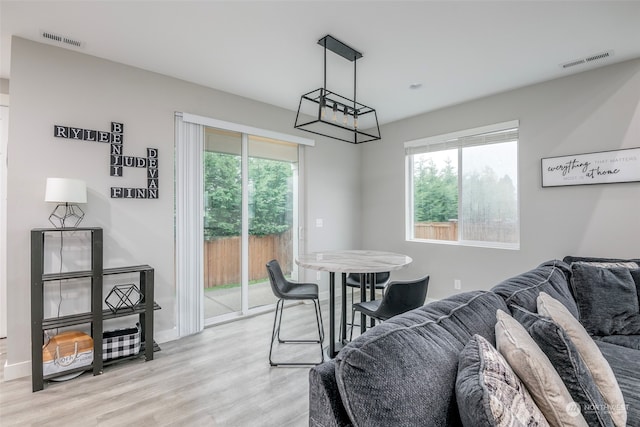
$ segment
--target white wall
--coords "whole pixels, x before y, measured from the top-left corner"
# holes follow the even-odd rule
[[[52,207],[43,201],[46,177],[72,177],[85,179],[89,188],[84,225],[103,227],[105,235],[104,266],[111,267],[147,263],[155,268],[156,301],[163,307],[156,315],[156,336],[170,336],[175,324],[173,148],[174,144],[174,112],[181,111],[266,129],[310,137],[292,128],[296,113],[179,80],[71,51],[14,37],[12,43],[11,95],[12,99],[9,138],[8,205],[8,332],[9,346],[5,379],[30,374],[30,273],[29,232],[31,228],[49,226],[47,218]],[[359,241],[358,226],[359,200],[350,197],[359,180],[359,153],[349,145],[318,137],[316,147],[305,148],[306,208],[310,222],[319,217],[324,218],[324,227],[319,230],[305,224],[306,251],[357,246]],[[159,148],[160,197],[156,200],[136,200],[110,199],[110,186],[144,186],[144,170],[125,169],[125,178],[109,177],[108,144],[67,140],[53,137],[53,126],[57,124],[99,130],[109,130],[111,121],[125,123],[124,150],[127,155],[144,156],[147,147]]]
[[[366,144],[363,153],[363,246],[373,249],[386,249],[408,254],[414,258],[413,265],[397,274],[408,278],[430,273],[431,277],[429,297],[440,298],[456,292],[453,287],[454,279],[461,279],[463,290],[488,289],[501,280],[532,268],[544,261],[569,255],[616,257],[639,257],[640,225],[640,183],[541,188],[540,159],[547,157],[636,147],[640,146],[640,60],[633,60],[485,98],[411,118],[382,127],[383,142]],[[411,140],[515,119],[520,119],[519,165],[521,224],[521,249],[516,251],[410,242],[404,240],[405,215],[403,142]]]
[[[7,331],[6,270],[6,192],[7,171],[6,167],[8,132],[9,108],[9,81],[5,79],[0,79],[0,338],[6,337]]]

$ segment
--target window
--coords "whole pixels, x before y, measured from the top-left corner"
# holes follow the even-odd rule
[[[519,249],[518,172],[518,120],[428,138],[405,143],[407,171],[407,240],[423,241],[515,249]]]

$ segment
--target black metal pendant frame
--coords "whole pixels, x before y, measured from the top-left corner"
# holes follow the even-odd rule
[[[357,144],[381,139],[376,110],[356,101],[357,77],[356,61],[364,56],[359,52],[331,36],[327,35],[319,40],[318,44],[324,47],[324,86],[301,96],[294,127],[305,131],[350,143]],[[338,94],[327,89],[327,66],[326,59],[327,49],[354,63],[353,100]]]

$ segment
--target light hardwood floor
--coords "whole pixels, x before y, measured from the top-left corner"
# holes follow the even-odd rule
[[[46,383],[44,391],[31,393],[31,377],[0,383],[0,422],[1,426],[207,426],[308,426],[308,367],[284,368],[271,368],[268,362],[269,343],[274,313],[268,313],[247,319],[206,328],[202,333],[171,342],[162,344],[162,351],[155,353],[154,360],[146,363],[143,358],[106,367],[103,375],[93,377],[89,372],[71,381]],[[314,337],[315,320],[312,304],[285,308],[281,337]],[[320,356],[319,345],[281,345],[274,350],[274,357],[318,360]],[[0,366],[5,366],[7,339],[0,341]],[[326,302],[323,306],[326,335],[328,327],[328,310]]]

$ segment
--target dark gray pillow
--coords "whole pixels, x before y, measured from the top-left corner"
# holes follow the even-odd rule
[[[529,311],[517,306],[511,306],[513,317],[521,323],[548,358],[562,379],[571,396],[580,407],[582,413],[589,426],[600,426],[615,427],[603,397],[598,388],[590,372],[572,341],[561,326],[551,319]]]
[[[622,267],[603,268],[581,263],[573,263],[571,267],[572,271],[571,282],[580,315],[580,321],[591,335],[599,336],[616,335],[635,335],[640,334],[640,312],[638,300],[638,293],[630,269]]]
[[[547,421],[522,382],[513,371],[506,360],[486,339],[479,335],[474,335],[460,354],[456,384],[456,396],[461,420],[464,426],[487,427],[519,425],[526,426],[548,426]]]

